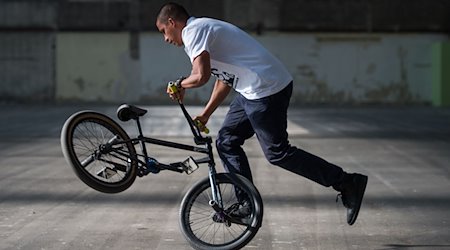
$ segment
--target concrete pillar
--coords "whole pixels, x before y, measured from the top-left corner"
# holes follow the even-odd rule
[[[441,42],[433,45],[432,50],[433,65],[432,96],[432,102],[434,106],[450,106],[450,42]]]

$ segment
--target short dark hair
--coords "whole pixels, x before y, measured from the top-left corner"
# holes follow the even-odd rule
[[[170,2],[162,6],[157,17],[157,20],[163,23],[167,23],[168,19],[171,18],[177,21],[186,21],[189,17],[190,16],[186,10],[182,5],[176,3]]]

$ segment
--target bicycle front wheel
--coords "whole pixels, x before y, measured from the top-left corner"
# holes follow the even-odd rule
[[[115,122],[110,118],[102,114],[91,111],[81,111],[71,116],[64,124],[61,134],[61,145],[64,156],[66,160],[81,180],[90,187],[98,191],[106,193],[117,193],[126,190],[134,181],[136,177],[137,161],[135,148],[126,132]]]
[[[259,193],[252,183],[245,178],[239,175],[234,175],[235,179],[228,173],[220,173],[215,176],[217,188],[218,189],[222,200],[221,211],[219,212],[213,208],[210,202],[213,200],[211,187],[209,178],[205,178],[190,188],[186,194],[182,201],[180,212],[180,226],[183,234],[192,247],[196,249],[238,249],[244,247],[256,234],[262,222],[263,212],[263,204]],[[237,193],[242,197],[246,197],[250,209],[248,214],[243,218],[233,219],[231,215],[234,208],[238,208],[238,204],[242,202],[238,197]]]

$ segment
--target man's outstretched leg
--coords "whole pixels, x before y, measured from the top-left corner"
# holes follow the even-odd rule
[[[289,105],[289,101],[292,91],[292,84],[283,90],[267,99],[255,100],[247,100],[243,106],[261,145],[263,152],[270,163],[307,178],[326,187],[331,186],[341,194],[344,205],[347,209],[347,221],[350,226],[356,221],[362,201],[367,181],[367,176],[356,174],[348,174],[340,167],[328,162],[321,158],[291,145],[288,140],[287,127],[287,109]]]

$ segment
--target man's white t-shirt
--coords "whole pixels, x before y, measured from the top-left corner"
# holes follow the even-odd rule
[[[182,31],[182,39],[185,46],[185,50],[191,61],[191,62],[204,51],[209,52],[211,61],[211,74],[220,80],[231,86],[246,98],[252,100],[262,98],[276,93],[282,90],[292,81],[292,77],[280,61],[269,52],[258,42],[245,32],[233,25],[222,21],[210,18],[198,18],[192,17],[188,19],[186,27]]]

